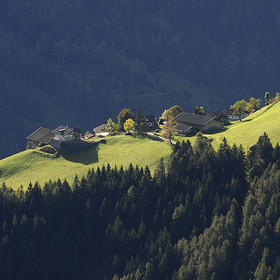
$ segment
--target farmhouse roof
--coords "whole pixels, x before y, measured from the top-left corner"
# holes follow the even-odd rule
[[[42,127],[40,127],[26,138],[27,140],[42,143],[47,144],[50,138],[54,136],[51,129],[46,128]]]
[[[155,117],[151,115],[148,115],[143,118],[145,118],[147,122],[156,122],[156,121]]]
[[[222,115],[223,115],[223,114],[215,112],[208,111],[204,111],[203,115],[211,117],[218,117]]]
[[[174,118],[175,121],[183,123],[191,124],[200,126],[204,126],[205,125],[209,122],[215,119],[215,117],[213,117],[201,115],[190,113],[182,112]]]
[[[93,129],[94,132],[97,133],[102,132],[106,132],[107,130],[107,126],[104,124],[101,125]]]
[[[181,123],[179,123],[178,125],[177,123],[176,129],[179,131],[187,132],[191,130],[193,127],[189,125]]]
[[[71,128],[67,126],[60,126],[55,129],[51,131],[53,132],[51,133],[55,134],[59,134],[60,132],[64,132],[65,136],[66,135],[72,132],[73,131],[77,131],[79,133],[83,132],[80,130],[82,129],[76,128]]]
[[[233,109],[224,109],[223,114],[228,115],[233,115],[234,111]]]
[[[94,134],[90,133],[88,133],[84,136],[84,140],[85,138],[86,140],[91,138],[94,137]]]

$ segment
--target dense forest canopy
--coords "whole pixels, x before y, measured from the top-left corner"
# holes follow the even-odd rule
[[[48,182],[41,188],[38,184],[30,185],[26,193],[19,189],[15,192],[4,185],[0,188],[0,280],[21,279],[88,279],[157,280],[167,279],[178,280],[199,279],[203,280],[216,279],[280,279],[280,209],[279,205],[280,191],[280,149],[278,145],[273,148],[267,135],[262,135],[256,144],[251,147],[246,155],[241,147],[229,146],[225,139],[217,152],[212,147],[203,137],[198,137],[193,147],[189,142],[175,145],[167,165],[161,161],[153,176],[147,166],[145,169],[132,166],[125,170],[108,166],[89,171],[86,177],[79,180],[75,178],[72,189],[67,181]]]
[[[2,157],[24,148],[26,136],[41,125],[53,128],[62,124],[87,130],[103,123],[110,117],[115,120],[118,113],[123,108],[141,109],[144,113],[158,116],[167,108],[177,103],[186,110],[192,111],[195,106],[202,104],[207,110],[221,110],[242,98],[248,99],[252,96],[262,98],[265,91],[274,92],[278,90],[280,71],[278,66],[279,56],[280,6],[279,1],[249,1],[163,0],[148,1],[144,0],[127,1],[97,0],[44,0],[40,1],[2,0],[0,4],[0,109],[1,125],[0,153]]]

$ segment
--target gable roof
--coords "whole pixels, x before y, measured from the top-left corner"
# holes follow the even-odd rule
[[[151,115],[148,115],[143,118],[145,118],[147,122],[155,122],[156,124],[156,118],[155,117]]]
[[[40,127],[26,138],[27,140],[42,143],[47,144],[49,142],[50,138],[54,136],[51,129],[46,128],[42,127]]]
[[[86,140],[91,138],[95,136],[95,135],[91,133],[87,133],[84,137],[85,140],[86,138]]]
[[[106,132],[107,130],[107,126],[104,124],[101,125],[93,129],[94,132],[97,133],[102,132]]]
[[[186,132],[190,131],[193,127],[189,125],[180,123],[176,125],[176,129],[179,131]]]
[[[81,133],[81,130],[78,128],[71,128],[67,126],[60,126],[55,129],[51,131],[53,132],[51,133],[56,134],[60,134],[60,132],[64,131],[65,136],[66,135],[72,132],[72,131],[76,131],[80,133]]]
[[[209,122],[215,119],[216,119],[216,117],[212,117],[208,116],[195,114],[191,113],[182,112],[174,118],[175,121],[183,123],[192,124],[190,125],[204,126]]]
[[[203,115],[211,117],[218,117],[222,115],[221,113],[214,112],[208,111],[204,111]]]
[[[234,111],[233,109],[224,109],[223,114],[228,115],[233,115]]]

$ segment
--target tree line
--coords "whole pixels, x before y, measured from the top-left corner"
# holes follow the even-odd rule
[[[280,227],[280,146],[273,147],[265,133],[249,150],[246,154],[241,146],[230,146],[225,138],[217,151],[202,137],[198,136],[193,146],[189,141],[175,144],[168,162],[161,160],[153,175],[149,169],[131,165],[126,169],[113,167],[109,165],[87,171],[87,175],[80,179],[76,177],[71,185],[66,181],[59,180],[47,182],[41,187],[38,183],[30,184],[27,190],[20,189],[15,191],[3,185],[0,189],[0,279],[134,279],[241,279],[276,279],[280,277],[279,241]]]

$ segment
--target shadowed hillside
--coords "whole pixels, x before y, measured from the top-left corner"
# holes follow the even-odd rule
[[[278,90],[280,71],[278,64],[279,58],[279,5],[277,1],[222,1],[214,0],[210,2],[206,0],[199,1],[167,0],[155,1],[137,0],[133,1],[89,0],[58,1],[50,0],[37,1],[3,0],[0,4],[0,98],[0,115],[1,121],[0,158],[24,149],[26,136],[39,126],[54,127],[61,125],[80,127],[85,131],[103,123],[110,117],[116,119],[117,114],[125,107],[129,107],[136,112],[139,108],[146,114],[160,115],[163,110],[175,104],[179,105],[187,111],[192,111],[195,106],[202,104],[210,110],[221,110],[240,98],[261,97],[267,89],[273,93]]]

